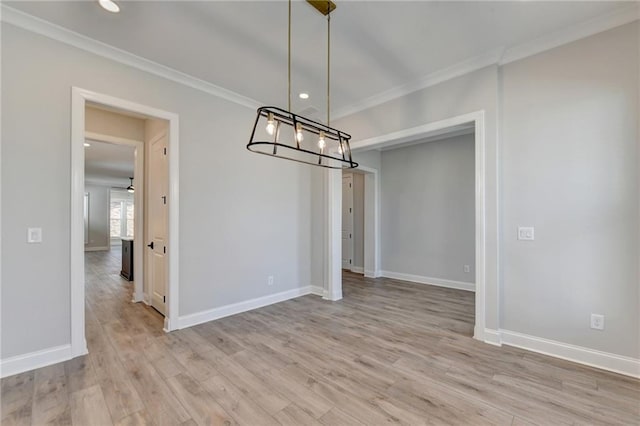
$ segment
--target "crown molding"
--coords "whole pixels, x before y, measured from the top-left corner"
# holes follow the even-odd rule
[[[504,65],[545,51],[640,19],[640,8],[637,2],[628,7],[620,8],[610,13],[550,34],[526,43],[508,48],[501,47],[422,77],[414,81],[385,91],[348,106],[334,110],[331,115],[337,119],[356,113],[478,70],[493,65]],[[133,67],[252,109],[257,108],[262,104],[258,101],[158,63],[151,61],[41,19],[4,5],[0,3],[0,13],[1,21],[98,55]]]
[[[549,34],[526,43],[506,49],[499,63],[501,65],[516,61],[590,36],[623,25],[627,24],[639,19],[640,8],[637,2],[629,6],[621,8],[595,18]]]
[[[640,7],[637,2],[627,7],[620,8],[612,12],[544,36],[529,42],[508,48],[502,47],[459,63],[439,71],[429,74],[409,83],[391,89],[370,97],[346,107],[335,110],[332,115],[336,120],[424,89],[492,65],[499,66],[525,58],[560,46],[640,19]]]
[[[181,84],[212,95],[251,109],[256,109],[262,104],[258,101],[158,63],[141,57],[44,20],[7,6],[0,3],[0,13],[1,21],[63,43],[115,61]]]
[[[497,64],[503,55],[504,49],[499,48],[486,53],[466,60],[454,65],[432,73],[422,77],[412,82],[391,89],[372,96],[346,107],[340,108],[332,112],[332,118],[337,119],[356,113],[424,89],[489,66]]]

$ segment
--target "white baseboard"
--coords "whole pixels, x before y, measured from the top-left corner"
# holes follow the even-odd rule
[[[380,271],[381,276],[389,278],[413,282],[418,283],[463,290],[475,292],[475,284],[473,283],[463,282],[430,277],[421,276],[408,274],[389,271]]]
[[[322,288],[314,286],[307,286],[248,300],[187,315],[178,317],[178,323],[175,329],[181,329],[237,314],[252,310],[291,299],[310,294],[317,294],[316,291],[324,292]]]
[[[355,273],[364,274],[364,267],[356,266],[352,266],[350,270]]]
[[[485,328],[481,337],[477,337],[477,332],[473,335],[480,340],[484,341],[486,343],[491,344],[495,346],[502,346],[502,342],[500,332],[499,330],[487,329]]]
[[[319,296],[324,296],[325,292],[324,288],[320,286],[316,286],[312,285],[311,288],[310,294],[316,295]]]
[[[498,345],[504,344],[566,360],[601,369],[633,377],[640,378],[640,359],[633,358],[574,345],[503,329],[497,330],[493,330],[485,329],[485,342]]]
[[[37,351],[0,360],[0,377],[6,377],[68,360],[72,358],[71,344],[68,344]]]
[[[380,271],[366,270],[364,270],[364,277],[367,278],[376,278],[381,277],[381,275]]]
[[[101,246],[99,247],[85,247],[84,250],[85,252],[104,251],[109,251],[111,247],[107,246]]]

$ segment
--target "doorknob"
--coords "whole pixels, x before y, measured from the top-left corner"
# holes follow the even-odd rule
[[[151,243],[146,246],[150,248],[153,250],[154,248],[154,242],[152,241]]]

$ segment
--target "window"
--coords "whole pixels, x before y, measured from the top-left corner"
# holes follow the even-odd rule
[[[132,238],[134,235],[134,207],[133,196],[129,193],[118,190],[111,190],[110,215],[110,237],[113,239],[119,239],[124,237],[128,237]]]

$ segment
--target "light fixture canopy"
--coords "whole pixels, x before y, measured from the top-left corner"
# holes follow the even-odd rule
[[[327,119],[325,124],[310,119],[291,112],[291,0],[289,0],[288,47],[288,110],[270,106],[265,106],[258,108],[256,118],[247,148],[249,151],[322,167],[338,169],[359,167],[357,162],[353,161],[350,145],[350,135],[330,126],[330,14],[336,7],[333,2],[324,0],[314,1],[306,1],[327,17]],[[308,99],[308,93],[300,93],[299,98]]]
[[[130,185],[126,188],[129,193],[134,193],[135,191],[135,189],[133,185],[133,177],[130,177]]]

